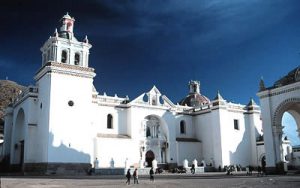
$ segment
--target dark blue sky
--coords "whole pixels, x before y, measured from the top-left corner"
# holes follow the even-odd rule
[[[296,0],[167,0],[116,0],[80,1],[70,0],[62,2],[58,0],[45,1],[32,1],[0,0],[0,79],[8,78],[24,85],[34,84],[33,77],[35,73],[41,66],[41,54],[39,49],[52,33],[56,27],[60,27],[59,19],[67,12],[76,19],[74,30],[77,39],[82,40],[86,34],[93,46],[90,52],[90,66],[95,68],[97,75],[94,82],[95,86],[100,93],[106,92],[110,95],[117,94],[122,97],[127,95],[132,99],[149,90],[154,85],[175,103],[188,94],[187,84],[189,80],[201,80],[201,93],[213,99],[218,89],[226,100],[244,104],[248,102],[250,97],[254,97],[257,103],[256,94],[260,77],[263,76],[267,86],[271,86],[275,81],[299,65],[300,59],[300,1]]]

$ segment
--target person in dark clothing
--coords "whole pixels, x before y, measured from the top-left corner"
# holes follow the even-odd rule
[[[130,169],[128,169],[126,176],[127,179],[126,184],[128,184],[129,186],[131,177]]]
[[[196,165],[192,164],[191,171],[192,174],[195,174],[195,166]]]
[[[138,179],[138,174],[137,167],[134,171],[133,175],[134,181],[134,185],[135,183],[139,184]]]
[[[154,181],[154,175],[153,166],[150,170],[150,174],[149,172],[150,176],[150,181]]]
[[[262,175],[262,170],[261,166],[258,166],[257,170],[258,172],[258,176]]]
[[[261,162],[262,166],[262,175],[266,175],[266,161],[265,157],[263,157]]]

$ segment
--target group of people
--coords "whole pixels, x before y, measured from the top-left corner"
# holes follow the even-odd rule
[[[261,162],[261,166],[258,166],[257,169],[257,173],[258,171],[257,175],[260,176],[266,175],[266,162],[264,157]],[[231,165],[223,167],[225,168],[226,172],[227,175],[231,175],[234,173],[231,173],[237,169],[238,171],[243,169],[242,168],[239,164],[239,167],[238,165],[234,166],[235,165]],[[247,175],[251,176],[254,169],[254,167],[250,165],[249,164],[246,168]],[[219,170],[220,172],[220,168],[219,166]],[[236,168],[240,167],[239,168],[239,169]]]
[[[134,184],[139,184],[138,177],[138,172],[137,168],[136,168],[133,173],[132,175],[134,180]],[[126,175],[127,180],[126,183],[127,184],[129,185],[130,183],[131,178],[131,174],[130,169],[128,169]],[[150,181],[153,181],[154,183],[154,171],[152,167],[149,172],[150,177]]]

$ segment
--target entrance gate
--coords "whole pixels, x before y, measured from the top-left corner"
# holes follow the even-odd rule
[[[300,67],[298,67],[276,82],[272,87],[266,88],[264,84],[263,80],[261,80],[260,85],[260,90],[257,94],[260,99],[262,118],[264,137],[264,141],[266,153],[266,162],[267,170],[271,171],[280,170],[277,168],[281,167],[280,171],[282,170],[284,158],[283,153],[282,142],[282,138],[283,132],[282,130],[285,125],[282,125],[282,117],[285,112],[289,112],[294,118],[296,120],[298,135],[300,130]]]

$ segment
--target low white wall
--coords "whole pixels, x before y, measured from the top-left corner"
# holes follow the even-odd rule
[[[128,164],[129,166],[136,165],[138,165],[140,158],[140,152],[138,144],[131,139],[126,139],[120,138],[122,139],[112,138],[98,138],[96,139],[95,154],[95,158],[96,156],[99,162],[99,167],[105,168],[110,167],[112,158],[114,162],[114,167],[125,167],[125,162],[127,158]]]
[[[200,164],[202,157],[202,152],[201,154],[202,146],[200,142],[177,142],[177,147],[178,165],[182,166],[183,164],[183,160],[187,159],[188,161],[189,166],[191,166],[193,160],[195,159],[198,161],[198,165]]]

